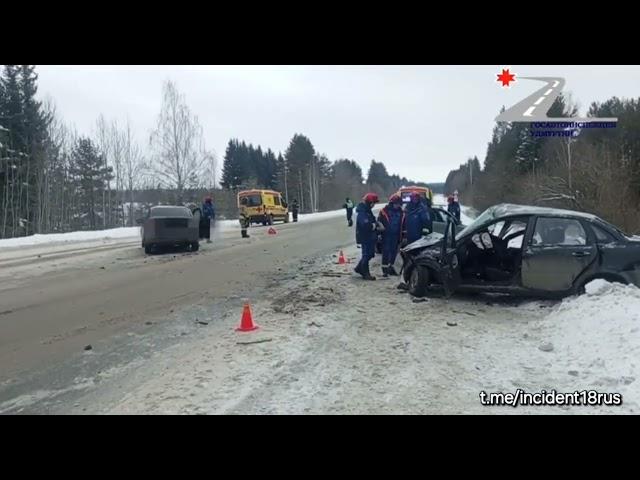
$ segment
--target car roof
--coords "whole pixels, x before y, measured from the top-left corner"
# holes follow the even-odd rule
[[[152,211],[154,209],[187,209],[188,211],[188,207],[181,205],[158,205],[151,207]]]
[[[592,221],[599,221],[605,223],[598,217],[592,214],[588,213],[569,210],[554,208],[534,206],[522,205],[504,203],[491,207],[494,211],[494,217],[497,218],[510,216],[529,215],[545,215],[570,218],[580,218]]]
[[[191,216],[192,212],[189,208],[185,206],[167,205],[157,205],[150,208],[150,214],[154,215],[163,216],[162,214],[165,213],[165,217],[167,212],[169,215],[167,216],[175,216],[178,212],[183,213],[186,217]]]

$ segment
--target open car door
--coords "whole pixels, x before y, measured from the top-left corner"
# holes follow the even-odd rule
[[[440,260],[440,277],[444,290],[446,296],[450,296],[457,289],[461,282],[460,266],[457,254],[456,237],[456,228],[455,221],[446,217],[443,240],[441,245]]]
[[[447,224],[450,221],[455,222],[456,226],[460,226],[460,224],[451,213],[441,208],[435,207],[430,209],[433,214],[433,231],[444,235]]]

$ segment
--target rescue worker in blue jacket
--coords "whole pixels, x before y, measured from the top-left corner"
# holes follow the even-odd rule
[[[358,264],[355,268],[355,272],[359,274],[366,280],[376,280],[370,273],[369,266],[369,262],[375,255],[375,245],[379,228],[371,208],[379,201],[377,194],[373,193],[367,193],[363,198],[363,200],[356,208],[357,217],[356,222],[356,242],[361,245],[362,256]]]
[[[216,221],[215,220],[215,211],[212,202],[212,198],[208,195],[204,200],[202,207],[201,225],[200,232],[201,230],[200,238],[206,238],[206,243],[211,243],[211,238],[210,240],[212,222]]]
[[[378,221],[385,228],[382,232],[382,267],[383,277],[394,276],[398,275],[394,267],[404,228],[405,215],[402,209],[402,200],[400,196],[396,195],[392,195],[389,199],[389,203],[379,212]]]
[[[433,226],[432,219],[428,210],[424,205],[418,193],[414,192],[410,196],[410,201],[406,208],[406,217],[405,221],[406,229],[406,240],[407,244],[410,244],[421,238],[424,235],[433,232]]]

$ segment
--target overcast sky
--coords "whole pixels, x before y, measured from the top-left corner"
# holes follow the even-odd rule
[[[541,87],[539,82],[523,80],[504,90],[495,79],[503,65],[484,66],[42,66],[38,66],[40,96],[51,95],[64,121],[76,126],[81,133],[92,134],[98,114],[121,121],[129,118],[140,143],[146,143],[160,108],[162,82],[169,79],[175,82],[204,127],[207,147],[217,152],[221,165],[226,144],[231,137],[284,153],[293,133],[301,133],[309,137],[318,152],[326,154],[330,160],[345,158],[356,160],[366,173],[371,159],[383,161],[391,173],[422,181],[443,181],[450,170],[475,154],[483,162],[496,115],[502,105],[511,106]],[[603,101],[611,97],[640,97],[640,66],[529,66],[511,65],[511,71],[523,76],[559,76],[567,78],[565,90],[585,110],[592,101]]]

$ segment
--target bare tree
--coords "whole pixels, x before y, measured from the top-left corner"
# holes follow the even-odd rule
[[[184,190],[188,188],[197,187],[201,176],[206,158],[206,152],[204,145],[203,132],[197,117],[190,110],[186,103],[184,96],[180,94],[174,83],[168,81],[164,83],[161,111],[158,117],[156,129],[151,134],[150,143],[153,153],[154,169],[160,181],[165,188],[175,189],[178,204],[183,201]]]
[[[144,169],[144,160],[140,149],[132,135],[129,120],[127,120],[123,138],[124,142],[123,172],[126,189],[128,193],[129,207],[129,225],[134,226],[134,191],[139,186],[142,179],[141,177]]]
[[[108,165],[112,166],[115,173],[118,169],[112,163],[111,159],[110,138],[110,130],[103,115],[101,114],[96,122],[96,142]],[[112,211],[111,200],[111,181],[109,181],[107,187],[106,192],[103,192],[102,206],[103,222],[103,226],[105,229],[107,224],[112,225],[111,216]]]
[[[217,181],[218,159],[216,153],[212,151],[210,152],[204,152],[205,160],[205,167],[203,187],[214,191],[217,187]]]

